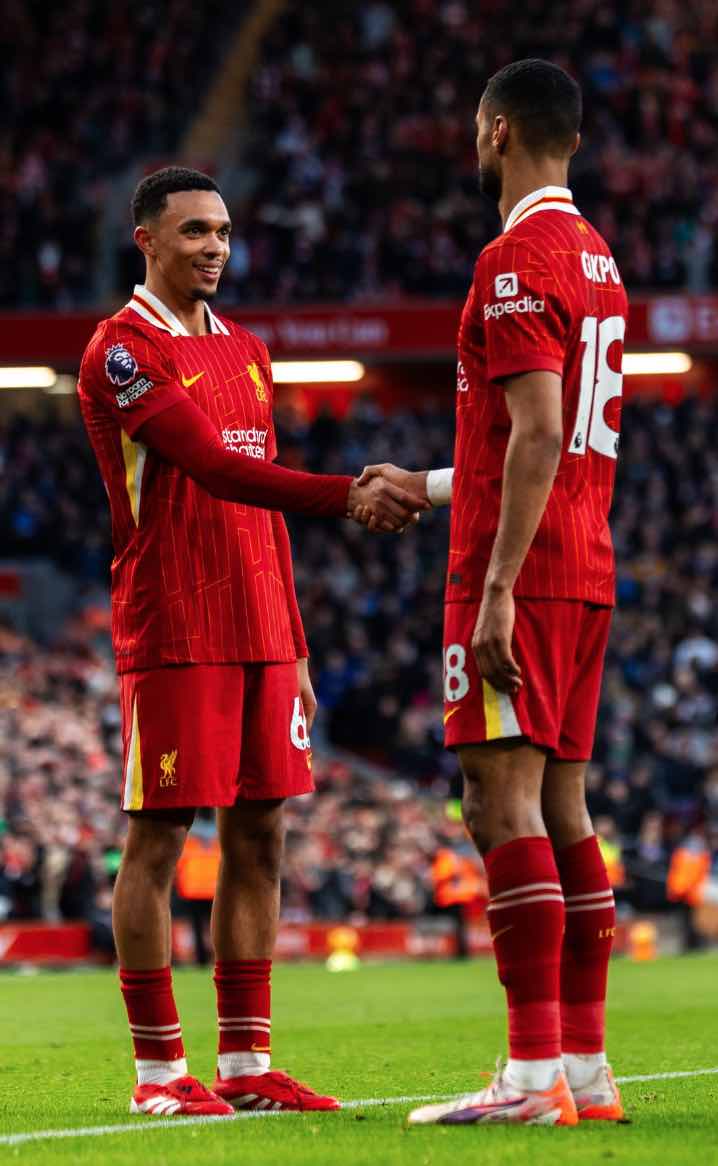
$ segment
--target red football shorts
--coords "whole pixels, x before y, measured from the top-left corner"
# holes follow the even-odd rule
[[[449,748],[520,736],[537,746],[551,751],[556,760],[588,761],[592,752],[603,669],[612,609],[574,600],[516,599],[513,653],[522,671],[523,685],[516,697],[497,692],[479,673],[471,644],[479,603],[450,603],[445,606],[444,647],[445,744]]]
[[[278,799],[313,791],[310,744],[298,683],[296,662],[267,664],[181,665],[127,673],[120,676],[124,768],[121,808],[129,810],[230,806],[240,797],[250,799]]]

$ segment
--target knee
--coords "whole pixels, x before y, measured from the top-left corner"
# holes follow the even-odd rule
[[[143,876],[157,889],[166,889],[172,882],[177,862],[181,854],[187,834],[187,828],[182,825],[164,825],[160,828],[152,829],[145,825],[140,829],[130,830],[123,855],[123,867],[142,871]]]
[[[526,797],[513,796],[505,789],[499,796],[493,797],[485,791],[482,795],[478,783],[466,781],[462,805],[464,823],[480,853],[484,856],[491,850],[517,838],[541,834],[545,832],[539,804]]]
[[[465,781],[462,802],[462,813],[464,824],[479,852],[483,855],[491,848],[490,828],[487,817],[485,804],[481,797],[480,788],[473,782]]]
[[[543,816],[548,834],[555,849],[560,850],[572,845],[589,836],[593,831],[591,820],[584,800],[576,803],[555,801],[545,800],[543,807]]]
[[[279,882],[284,843],[284,824],[280,813],[258,818],[254,817],[244,821],[222,838],[222,854],[224,867],[230,870],[233,875],[246,879],[258,875],[264,880],[272,882]]]

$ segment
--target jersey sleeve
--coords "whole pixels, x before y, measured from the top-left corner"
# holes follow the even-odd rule
[[[175,372],[158,345],[138,331],[121,324],[112,324],[91,342],[83,360],[80,372],[80,385],[82,391],[105,406],[131,438],[148,419],[179,402],[189,400],[188,394],[177,381]]]
[[[562,374],[570,316],[565,298],[561,294],[555,277],[544,262],[531,248],[507,241],[499,246],[490,248],[480,256],[475,273],[475,310],[480,312],[484,333],[488,380],[495,381],[523,373],[544,370]]]

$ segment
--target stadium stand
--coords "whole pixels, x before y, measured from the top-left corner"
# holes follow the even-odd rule
[[[442,749],[440,642],[448,513],[435,511],[401,542],[369,535],[350,524],[294,522],[296,575],[321,709],[316,799],[291,806],[284,899],[288,917],[412,917],[431,906],[431,858],[442,845],[461,838],[461,828],[444,816],[445,799],[458,792],[456,761]],[[693,398],[671,408],[638,399],[627,404],[613,524],[619,564],[619,600],[606,671],[596,751],[589,779],[589,803],[613,867],[620,902],[644,911],[664,907],[670,856],[700,850],[704,879],[718,876],[718,617],[710,596],[718,584],[715,514],[718,510],[718,460],[711,437],[718,425],[718,404]],[[18,557],[43,553],[74,572],[80,599],[86,591],[89,605],[51,644],[39,645],[8,630],[0,632],[0,849],[0,898],[5,915],[100,917],[124,830],[117,804],[119,745],[116,687],[107,641],[107,613],[92,606],[98,581],[105,580],[109,550],[105,499],[81,430],[48,415],[44,421],[16,420],[0,432],[0,458],[5,466],[0,509],[4,516],[2,538]],[[452,417],[433,410],[384,414],[374,401],[360,397],[342,424],[323,413],[310,425],[290,409],[280,410],[278,427],[284,460],[309,468],[353,472],[400,449],[406,465],[441,465],[451,444]],[[365,756],[398,777],[368,779],[354,764],[330,759],[337,746]],[[674,871],[672,899],[683,895]]]
[[[674,4],[538,0],[519,8],[498,3],[469,4],[462,0],[355,3],[351,0],[297,6],[275,23],[265,42],[251,89],[248,116],[253,138],[242,164],[255,178],[254,194],[234,215],[240,226],[234,260],[234,295],[238,300],[279,298],[288,301],[402,295],[463,296],[478,251],[497,231],[497,221],[478,197],[473,123],[482,80],[512,58],[549,55],[580,79],[585,99],[584,144],[571,169],[576,202],[609,242],[629,287],[705,289],[717,280],[713,233],[718,211],[718,72],[716,7],[708,0]]]
[[[496,232],[497,222],[489,206],[478,199],[472,125],[482,79],[513,57],[548,54],[574,72],[585,90],[584,146],[571,172],[576,201],[610,243],[629,287],[704,289],[715,285],[718,272],[713,236],[718,214],[718,17],[712,0],[673,4],[537,0],[520,10],[498,3],[467,4],[464,0],[326,1],[275,12],[250,76],[243,117],[227,122],[250,127],[250,137],[223,152],[240,162],[219,170],[238,225],[223,294],[230,302],[336,299],[402,295],[463,296],[478,249]],[[176,150],[217,73],[243,6],[152,0],[125,21],[122,11],[96,2],[54,4],[49,17],[41,4],[9,0],[0,36],[5,66],[0,82],[0,208],[0,306],[75,307],[95,300],[108,237],[101,215],[118,176],[141,159],[163,159]],[[117,250],[112,288],[124,296],[134,256],[125,243]]]
[[[205,89],[220,52],[242,10],[214,0],[198,5],[188,0],[151,0],[133,11],[130,20],[123,9],[94,0],[53,4],[50,9],[36,1],[11,0],[4,6],[0,41],[4,66],[0,78],[0,210],[0,307],[35,306],[67,308],[95,302],[102,241],[99,237],[102,208],[115,178],[138,157],[162,157],[176,146],[196,106],[196,95]]]

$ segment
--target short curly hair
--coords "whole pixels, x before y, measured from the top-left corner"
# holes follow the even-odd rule
[[[211,177],[194,169],[176,166],[169,166],[156,171],[148,175],[138,184],[132,199],[132,213],[134,225],[137,226],[160,215],[166,208],[168,194],[196,190],[206,190],[220,193],[217,185]]]
[[[482,97],[482,104],[494,114],[504,114],[516,123],[524,146],[532,154],[562,155],[571,151],[581,124],[582,114],[582,95],[578,84],[567,72],[554,63],[538,58],[531,58],[514,62],[502,68],[489,79]]]

